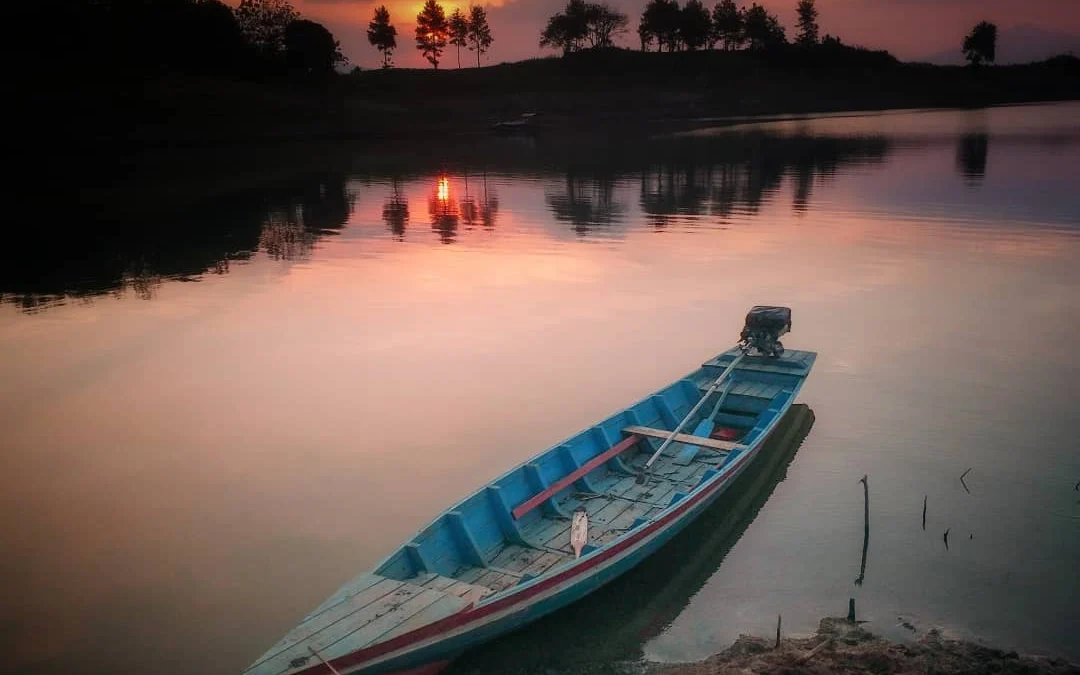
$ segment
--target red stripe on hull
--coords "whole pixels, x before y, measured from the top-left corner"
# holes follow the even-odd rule
[[[590,460],[573,472],[512,510],[512,514],[515,520],[520,518],[537,507],[560,491],[566,488],[606,462],[637,444],[644,437],[634,434]]]
[[[737,468],[757,452],[767,439],[767,434],[757,442],[753,451],[744,453],[740,458],[730,465],[730,474],[710,488],[682,501],[669,514],[636,532],[622,542],[588,559],[580,566],[571,568],[509,596],[474,609],[470,606],[460,612],[384,642],[331,660],[331,664],[340,670],[352,668],[370,660],[473,622],[488,615],[524,601],[570,578],[582,575],[601,563],[615,556],[644,538],[664,528],[671,522],[726,483]],[[292,675],[314,675],[320,672],[321,665],[299,671]]]

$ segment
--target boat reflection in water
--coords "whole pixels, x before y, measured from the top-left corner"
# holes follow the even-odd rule
[[[714,504],[664,547],[631,570],[580,601],[533,623],[524,629],[463,655],[446,671],[446,675],[478,675],[482,673],[514,672],[522,675],[562,673],[622,673],[618,663],[642,658],[642,645],[665,630],[718,569],[728,553],[750,525],[778,485],[785,479],[789,465],[814,424],[814,413],[806,404],[793,404],[763,447],[758,461],[752,464],[731,489],[720,496]]]

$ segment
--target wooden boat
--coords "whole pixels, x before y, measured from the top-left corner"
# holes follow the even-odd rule
[[[813,352],[789,351],[778,357],[749,356],[737,347],[711,359],[689,375],[528,460],[448,509],[373,569],[348,582],[245,670],[244,675],[313,675],[317,673],[389,673],[427,675],[438,672],[462,651],[515,629],[579,599],[638,563],[680,531],[727,489],[752,462],[797,395],[817,356]]]

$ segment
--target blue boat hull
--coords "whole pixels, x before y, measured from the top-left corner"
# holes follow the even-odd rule
[[[443,513],[375,568],[342,587],[246,671],[246,675],[315,675],[319,673],[410,673],[430,675],[468,649],[519,628],[576,601],[629,570],[670,541],[724,493],[753,464],[802,387],[816,356],[810,352],[791,352],[778,359],[746,358],[732,349],[705,363],[700,369],[516,467]],[[574,551],[569,514],[584,510],[590,523],[585,546]],[[717,430],[735,440],[684,434],[671,443],[681,420],[685,428]],[[637,481],[649,457],[655,457],[646,481]]]
[[[549,614],[574,603],[630,570],[662,547],[683,530],[735,483],[738,477],[749,468],[756,459],[767,436],[763,436],[760,441],[747,455],[747,460],[730,474],[730,478],[700,502],[644,545],[628,554],[617,563],[582,579],[573,586],[562,591],[549,598],[523,608],[518,612],[465,634],[371,670],[356,672],[385,674],[411,670],[429,663],[442,662],[448,664],[465,652],[501,636],[520,629]]]

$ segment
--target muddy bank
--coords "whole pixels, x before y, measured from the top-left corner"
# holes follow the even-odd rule
[[[1058,659],[1006,652],[968,642],[946,639],[934,628],[913,644],[902,644],[889,641],[863,630],[859,624],[838,618],[826,618],[821,621],[817,634],[809,637],[782,638],[779,648],[775,648],[775,638],[742,636],[730,648],[701,662],[682,664],[651,664],[644,671],[649,675],[719,675],[755,673],[777,673],[819,675],[830,673],[853,674],[931,674],[990,673],[1044,675],[1079,674],[1080,666]]]

